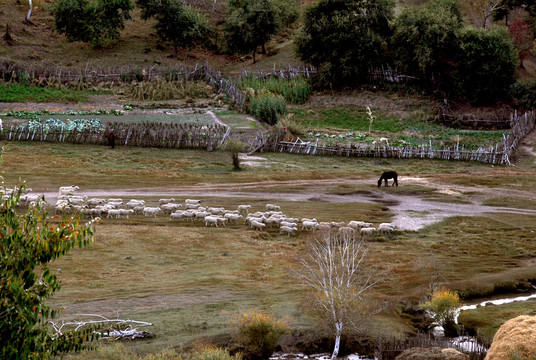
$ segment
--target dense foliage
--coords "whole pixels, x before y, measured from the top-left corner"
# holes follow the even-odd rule
[[[508,29],[501,27],[495,27],[489,30],[481,28],[466,27],[459,33],[460,49],[458,56],[458,67],[456,75],[457,81],[463,93],[468,100],[476,104],[490,102],[506,95],[510,86],[514,83],[514,79],[517,61],[517,54],[509,38]]]
[[[154,27],[159,37],[165,41],[170,41],[173,45],[175,57],[179,47],[188,48],[196,44],[208,42],[207,41],[211,32],[209,21],[199,11],[192,7],[175,0],[137,0],[137,5],[142,9],[142,18],[146,20],[153,17],[156,21]]]
[[[263,47],[277,31],[280,25],[280,20],[276,9],[272,0],[230,0],[229,5],[230,12],[223,26],[227,50],[232,53],[239,53],[243,54],[251,52],[253,56],[253,62],[256,62],[255,54],[259,46]]]
[[[102,45],[105,39],[116,39],[120,37],[119,30],[124,29],[124,19],[130,19],[129,11],[134,9],[130,0],[98,0],[94,1],[84,0],[56,0],[53,6],[52,10],[55,20],[55,27],[58,32],[66,35],[68,41],[79,41],[91,43],[96,46]]]
[[[60,282],[55,274],[51,272],[48,264],[64,255],[75,246],[86,246],[91,242],[94,230],[91,224],[81,225],[76,217],[61,219],[59,224],[54,224],[39,204],[29,207],[27,211],[21,214],[16,209],[22,191],[21,187],[1,202],[0,221],[0,266],[2,270],[0,277],[0,355],[1,359],[48,359],[58,354],[82,349],[84,341],[92,338],[91,329],[80,331],[72,331],[51,335],[48,329],[48,319],[55,318],[56,312],[45,303],[47,299],[60,289]]]
[[[442,0],[432,0],[425,5],[417,7],[406,7],[396,19],[394,33],[391,39],[392,49],[394,56],[395,64],[399,70],[409,73],[422,74],[426,77],[435,76],[443,77],[449,75],[454,69],[453,59],[459,46],[456,34],[462,27],[462,22],[459,8],[455,2]]]
[[[306,9],[303,18],[303,25],[295,39],[297,56],[303,61],[317,67],[321,84],[325,86],[336,87],[347,85],[354,85],[366,79],[370,67],[377,64],[383,63],[383,56],[386,42],[390,33],[389,23],[392,19],[394,8],[394,2],[390,0],[365,0],[361,1],[351,0],[320,0]]]

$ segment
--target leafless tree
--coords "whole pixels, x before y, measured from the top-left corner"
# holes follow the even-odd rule
[[[503,0],[468,0],[462,3],[464,5],[475,24],[481,23],[483,28],[488,28],[489,19],[490,19],[494,12],[502,8],[501,4]]]
[[[330,328],[335,334],[335,343],[331,359],[336,358],[339,352],[341,336],[348,326],[357,327],[360,319],[359,314],[361,309],[367,307],[364,293],[372,287],[377,281],[373,279],[372,273],[365,262],[369,249],[361,238],[350,235],[336,237],[326,232],[322,232],[309,241],[306,254],[298,260],[300,267],[295,271],[302,281],[313,290],[313,299],[318,308],[329,321]]]

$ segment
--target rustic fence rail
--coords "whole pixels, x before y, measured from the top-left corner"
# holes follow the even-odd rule
[[[449,160],[474,161],[492,164],[510,164],[510,158],[524,136],[534,128],[535,115],[532,111],[519,116],[515,112],[510,119],[511,130],[508,136],[504,136],[502,144],[473,150],[457,145],[452,147],[436,148],[431,144],[416,146],[388,146],[379,145],[372,147],[367,144],[359,143],[337,144],[323,144],[318,140],[305,142],[300,139],[293,141],[285,141],[285,132],[275,131],[270,134],[249,134],[244,138],[255,150],[315,155],[357,157],[442,159]],[[230,128],[220,125],[174,124],[164,123],[140,123],[112,122],[105,125],[103,130],[98,132],[89,130],[79,131],[62,128],[46,129],[44,125],[31,128],[27,125],[3,127],[0,131],[0,140],[15,141],[41,141],[104,145],[108,142],[108,134],[114,133],[118,144],[141,147],[210,149],[225,148],[225,142]]]
[[[511,130],[508,135],[503,137],[502,144],[486,147],[481,147],[475,150],[467,149],[462,145],[440,148],[436,148],[432,144],[416,146],[396,146],[380,145],[372,146],[363,143],[329,144],[322,143],[318,139],[314,141],[303,141],[299,138],[294,141],[285,141],[282,132],[272,133],[257,149],[264,151],[283,152],[301,154],[333,156],[359,157],[437,159],[468,161],[474,161],[492,164],[510,164],[510,158],[524,136],[534,128],[535,117],[534,112],[528,112],[522,115],[512,114],[510,121]]]
[[[26,125],[5,127],[0,130],[0,140],[9,141],[31,141],[62,142],[79,144],[108,145],[108,135],[112,132],[115,136],[116,145],[121,145],[145,147],[189,149],[215,149],[219,147],[227,128],[219,125],[177,124],[147,123],[132,124],[123,122],[112,122],[105,125],[103,131],[77,130],[68,130],[64,128],[56,128],[47,131],[44,125],[31,128]]]
[[[483,360],[487,353],[487,348],[477,342],[475,338],[467,337],[436,339],[431,334],[425,334],[419,333],[415,336],[402,339],[398,339],[381,335],[378,337],[377,346],[375,357],[379,360],[393,360],[405,350],[413,348],[429,348],[433,347],[446,348],[452,348],[465,353],[469,356],[470,360]]]

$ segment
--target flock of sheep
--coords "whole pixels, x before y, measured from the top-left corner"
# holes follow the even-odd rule
[[[228,210],[222,207],[211,207],[201,206],[201,200],[195,199],[187,199],[180,205],[174,198],[160,199],[157,206],[146,206],[145,201],[133,199],[127,202],[120,198],[90,198],[86,195],[74,195],[80,189],[75,185],[60,187],[57,201],[54,206],[55,214],[62,215],[77,213],[89,218],[128,218],[132,215],[144,215],[148,217],[157,217],[160,213],[169,216],[169,221],[194,221],[203,222],[206,227],[212,226],[217,227],[232,223],[237,224],[241,221],[252,229],[262,231],[267,228],[278,228],[279,234],[294,235],[301,231],[320,231],[334,233],[338,236],[354,237],[359,234],[364,237],[368,237],[377,232],[381,234],[389,234],[396,228],[390,223],[382,223],[375,227],[369,222],[360,221],[340,222],[320,222],[313,218],[297,218],[289,217],[283,213],[278,205],[266,204],[265,211],[250,213],[251,205],[241,204],[234,210]],[[29,194],[30,190],[21,195],[19,203],[26,206],[31,206],[40,201],[44,202],[43,195]],[[4,196],[8,196],[9,190],[3,189]]]

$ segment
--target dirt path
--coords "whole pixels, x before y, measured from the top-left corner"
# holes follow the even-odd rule
[[[375,183],[376,179],[360,179],[358,180],[332,180],[272,181],[235,184],[224,183],[220,184],[204,184],[174,188],[149,188],[102,190],[97,189],[84,191],[83,194],[89,197],[118,198],[128,199],[133,198],[139,199],[161,197],[191,198],[193,197],[236,198],[238,203],[240,199],[262,198],[271,201],[283,200],[290,201],[310,201],[344,203],[352,202],[361,203],[374,203],[384,205],[395,214],[393,222],[400,230],[418,230],[428,225],[452,216],[483,216],[488,213],[508,213],[536,215],[536,210],[504,207],[488,206],[483,205],[476,200],[462,199],[468,203],[459,203],[439,202],[424,198],[420,195],[402,195],[389,192],[389,188],[377,188],[363,192],[340,195],[316,192],[314,186],[342,184],[359,185]],[[478,191],[491,196],[514,196],[513,191],[504,189],[475,188],[471,187],[435,184],[436,193],[454,195]],[[309,191],[292,193],[286,192],[277,192],[277,186],[300,185],[308,187]],[[404,178],[399,179],[400,184],[408,184],[431,185],[427,178]],[[517,191],[515,195],[530,198],[536,198],[536,194],[522,191]],[[57,198],[57,193],[48,192],[44,195],[49,202],[54,202]],[[265,192],[266,187],[274,187],[274,192]],[[265,191],[254,191],[260,187]]]

